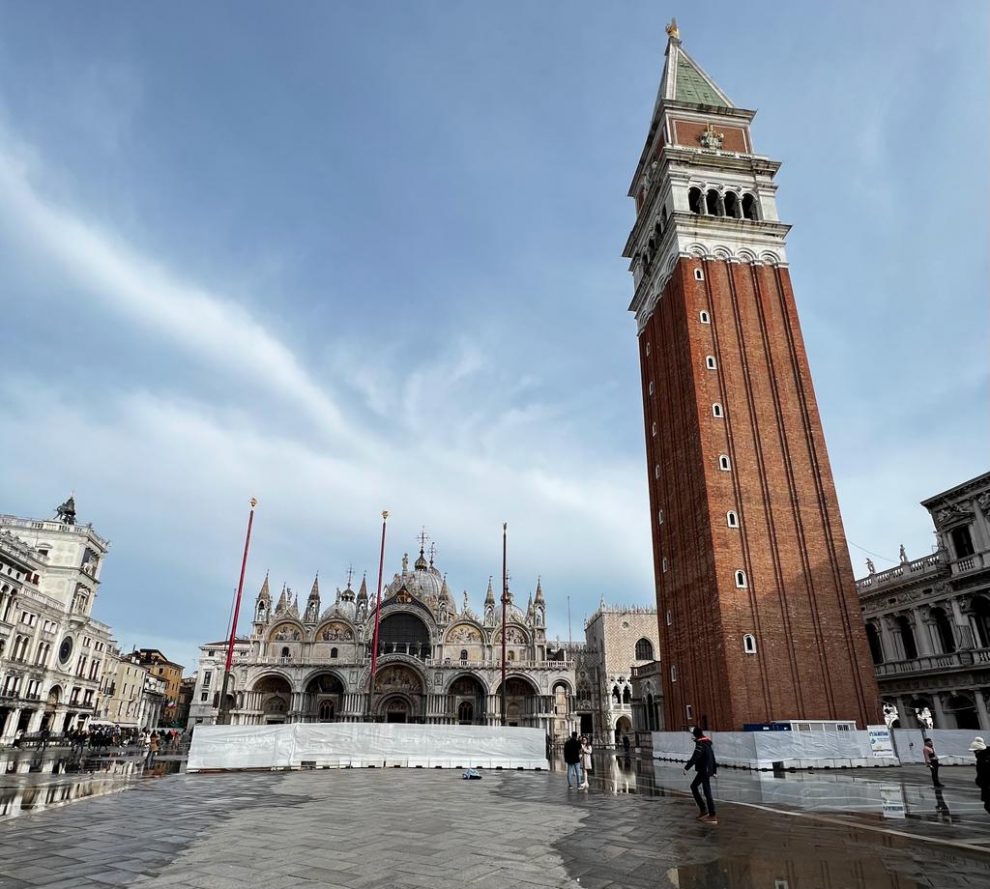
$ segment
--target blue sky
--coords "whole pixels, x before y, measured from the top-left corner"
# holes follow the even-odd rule
[[[509,521],[512,588],[523,601],[542,574],[552,630],[566,637],[569,594],[575,636],[598,601],[648,603],[652,588],[641,406],[629,275],[620,253],[634,215],[626,190],[642,146],[662,67],[665,21],[677,14],[685,46],[740,106],[759,109],[754,131],[758,151],[783,160],[777,206],[792,229],[789,258],[848,538],[893,560],[902,541],[913,558],[931,550],[931,526],[918,501],[987,469],[987,6],[980,2],[870,4],[606,3],[566,2],[91,4],[0,2],[0,302],[4,332],[0,511],[42,517],[74,489],[81,516],[114,542],[96,609],[125,645],[159,646],[191,668],[197,644],[225,633],[250,495],[260,498],[247,582],[249,607],[266,569],[304,597],[317,570],[327,599],[352,566],[375,577],[380,509],[391,509],[388,573],[425,524],[453,588],[480,604],[489,575],[500,572],[500,523]],[[865,554],[852,548],[857,575]]]

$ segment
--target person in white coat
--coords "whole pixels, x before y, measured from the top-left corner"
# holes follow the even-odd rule
[[[592,746],[589,738],[584,735],[581,739],[581,762],[583,774],[583,782],[580,786],[581,789],[589,789],[589,784],[588,777],[592,770]]]

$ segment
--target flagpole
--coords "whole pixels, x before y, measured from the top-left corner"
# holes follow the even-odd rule
[[[507,565],[507,523],[503,523],[503,548],[502,571],[503,580],[502,603],[501,652],[501,725],[506,727],[507,721],[506,703],[507,699],[506,678],[506,627],[508,596]]]
[[[375,618],[372,644],[371,663],[368,698],[368,717],[373,720],[373,708],[374,686],[377,668],[380,623],[381,599],[387,519],[389,514],[386,509],[382,514],[382,529],[380,555],[376,601]]]
[[[240,607],[251,536],[255,508],[258,501],[253,496],[250,501],[250,509],[238,585],[236,595],[234,609],[230,627],[230,633],[226,656],[224,673],[221,691],[217,724],[229,724],[230,718],[230,708],[227,694],[229,683]]]

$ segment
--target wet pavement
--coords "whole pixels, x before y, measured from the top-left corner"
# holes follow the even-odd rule
[[[0,889],[134,886],[143,889],[364,889],[464,889],[559,887],[594,889],[703,889],[915,889],[919,887],[985,887],[990,885],[990,817],[980,806],[969,768],[943,768],[942,803],[921,768],[779,774],[723,770],[718,779],[719,825],[697,823],[684,772],[677,765],[599,755],[589,791],[568,790],[560,772],[485,772],[482,781],[463,781],[458,770],[372,769],[294,772],[175,775],[159,780],[143,779],[139,763],[104,763],[105,771],[0,775],[0,794],[15,787],[48,795],[50,787],[91,786],[62,801],[60,789],[46,806],[66,803],[54,811],[21,804],[20,816],[0,823]]]

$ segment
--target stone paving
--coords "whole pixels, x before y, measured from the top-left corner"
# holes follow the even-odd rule
[[[143,889],[489,889],[564,887],[568,889],[756,889],[915,889],[919,887],[987,887],[990,883],[990,857],[979,845],[990,838],[990,817],[928,823],[920,819],[883,820],[879,815],[842,812],[835,787],[891,783],[891,777],[824,776],[832,808],[783,811],[752,799],[720,803],[719,826],[696,823],[694,804],[682,794],[687,780],[678,768],[646,762],[629,767],[605,757],[589,792],[569,791],[560,773],[488,772],[481,781],[465,781],[455,770],[377,769],[174,776],[136,781],[131,789],[0,822],[0,889],[139,887]],[[720,796],[751,796],[770,779],[725,771],[719,781]],[[962,772],[951,776],[947,797],[971,795]],[[941,829],[934,844],[909,835],[913,829],[924,837],[931,826]],[[920,793],[915,773],[896,769]]]

